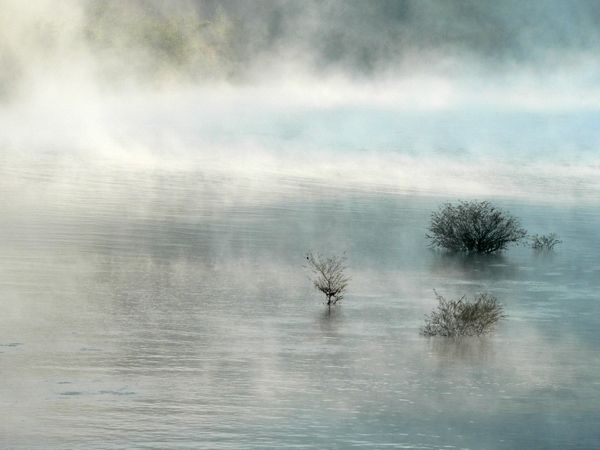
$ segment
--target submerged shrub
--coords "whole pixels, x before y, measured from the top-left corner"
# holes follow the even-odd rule
[[[437,308],[426,317],[425,323],[420,332],[426,336],[458,337],[463,336],[480,336],[493,330],[495,324],[501,319],[505,317],[502,306],[493,295],[486,293],[481,293],[475,296],[473,302],[466,301],[465,295],[458,300],[448,300],[434,290],[438,303]]]
[[[517,218],[508,213],[497,208],[487,201],[462,201],[455,204],[448,203],[432,214],[429,230],[427,237],[430,241],[432,247],[439,247],[453,252],[474,253],[492,253],[506,249],[509,244],[518,242],[526,236],[526,231],[522,229]]]
[[[324,257],[318,254],[314,255],[312,252],[306,253],[307,265],[312,274],[311,279],[315,287],[325,295],[326,303],[329,308],[343,299],[350,278],[344,274],[347,268],[345,264],[346,256],[336,256]]]
[[[547,235],[534,235],[530,237],[531,243],[531,248],[540,251],[551,251],[554,247],[562,242],[562,240],[558,239],[558,235],[554,233],[551,233]]]

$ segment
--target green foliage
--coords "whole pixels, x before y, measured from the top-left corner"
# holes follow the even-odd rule
[[[467,301],[464,296],[457,300],[448,300],[434,290],[438,303],[437,308],[426,317],[425,324],[421,330],[422,335],[429,336],[458,337],[463,336],[480,336],[493,330],[495,324],[501,319],[505,317],[502,306],[495,297],[487,293],[478,294],[472,302]]]
[[[324,257],[319,254],[315,255],[311,252],[306,254],[307,266],[312,274],[311,279],[315,287],[325,295],[327,307],[330,307],[343,299],[350,278],[344,274],[347,268],[345,264],[346,256],[336,256]]]
[[[432,214],[428,236],[432,247],[439,247],[453,252],[474,253],[494,253],[506,249],[509,244],[518,242],[526,236],[526,231],[520,227],[519,221],[515,217],[497,208],[487,201],[462,201],[455,204],[448,203]]]

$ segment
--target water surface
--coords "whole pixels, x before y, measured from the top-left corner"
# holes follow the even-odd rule
[[[557,232],[565,242],[552,254],[538,254],[523,246],[492,258],[460,258],[428,251],[425,231],[431,211],[448,198],[365,186],[355,188],[284,177],[266,184],[259,178],[228,179],[203,172],[137,172],[112,168],[95,171],[80,169],[60,175],[41,158],[38,166],[3,165],[0,231],[0,406],[4,412],[0,427],[0,443],[3,448],[441,448],[500,449],[529,448],[595,448],[600,440],[597,424],[600,420],[599,289],[600,213],[595,205],[494,199],[517,215],[531,232]],[[492,336],[455,342],[419,336],[424,315],[434,306],[433,288],[450,297],[490,290],[505,306],[508,317]],[[344,302],[328,314],[303,267],[303,254],[308,250],[347,253],[352,281]]]

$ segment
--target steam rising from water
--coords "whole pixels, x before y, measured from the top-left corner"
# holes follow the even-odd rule
[[[598,282],[600,165],[598,156],[600,11],[594,1],[503,2],[410,0],[255,0],[127,0],[0,0],[0,373],[0,409],[11,412],[0,431],[3,447],[32,447],[129,446],[223,448],[296,446],[377,448],[388,445],[424,448],[561,448],[598,443]],[[514,213],[532,233],[556,232],[565,243],[555,254],[537,255],[522,246],[494,258],[465,258],[428,252],[425,233],[430,213],[444,198],[508,196],[494,201]],[[489,340],[447,343],[418,336],[423,317],[434,306],[433,287],[453,299],[487,289],[503,301],[509,317]],[[342,308],[327,316],[300,266],[308,248],[329,253],[348,251],[352,288]]]
[[[245,2],[181,1],[165,3],[154,1],[105,1],[23,2],[2,0],[0,21],[0,120],[3,167],[33,167],[32,162],[51,159],[56,171],[103,171],[106,164],[134,170],[185,170],[272,181],[278,178],[301,178],[337,185],[393,189],[466,196],[497,195],[576,198],[598,192],[597,119],[599,65],[591,55],[598,38],[597,14],[591,3],[534,2],[525,7],[517,3],[493,6],[472,2],[303,2],[302,7],[294,2]]]

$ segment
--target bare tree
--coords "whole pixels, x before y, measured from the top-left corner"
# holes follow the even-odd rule
[[[502,306],[493,295],[486,293],[477,294],[472,302],[467,301],[465,295],[457,300],[448,300],[434,290],[435,295],[438,301],[438,306],[426,318],[424,327],[420,330],[424,336],[442,336],[446,337],[477,336],[490,332],[498,321],[505,317]]]
[[[350,278],[345,273],[347,266],[345,265],[346,259],[345,255],[340,256],[332,255],[334,256],[325,257],[319,254],[315,254],[309,252],[306,254],[307,266],[312,273],[311,280],[316,288],[324,294],[326,298],[326,303],[329,309],[344,298],[344,294]]]
[[[546,235],[540,235],[536,234],[530,237],[531,243],[531,248],[538,251],[551,251],[554,247],[562,242],[555,233],[551,233]]]
[[[498,209],[487,201],[462,201],[455,205],[447,203],[431,215],[431,222],[427,236],[431,242],[431,246],[443,248],[450,251],[468,253],[492,253],[506,249],[509,244],[518,242],[526,236],[526,231],[521,228],[518,219],[508,213]]]

